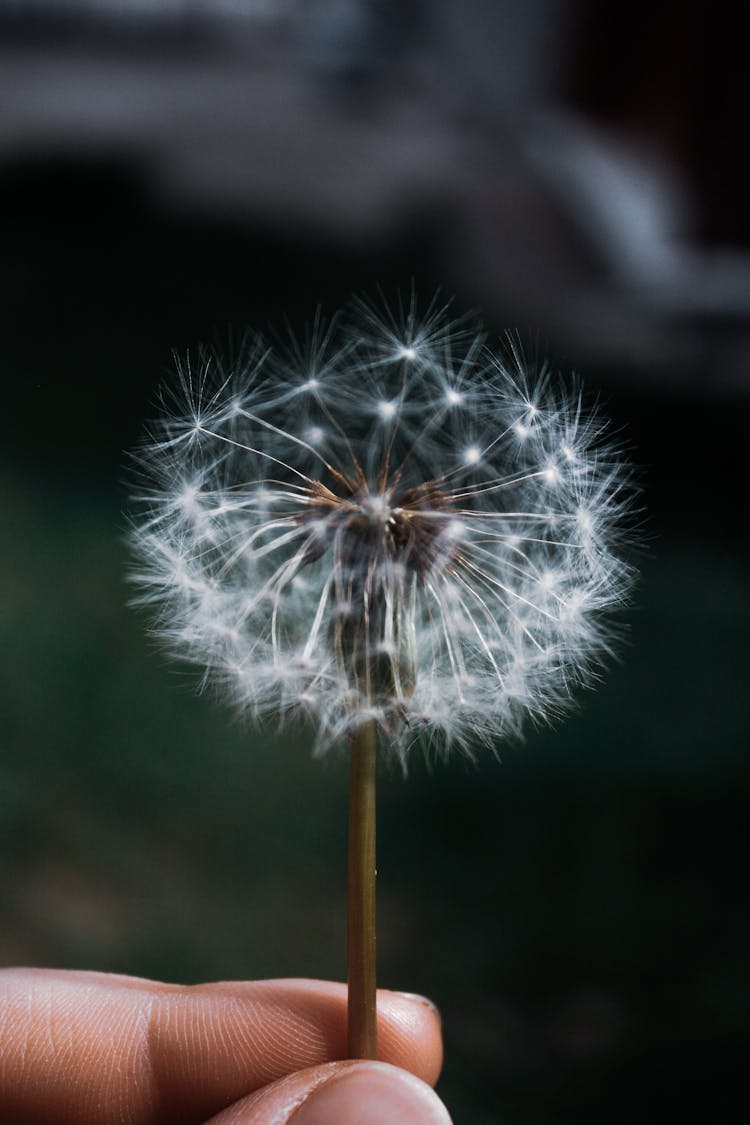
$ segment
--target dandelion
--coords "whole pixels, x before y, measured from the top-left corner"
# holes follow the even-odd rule
[[[317,319],[305,345],[273,350],[254,337],[231,370],[212,354],[180,363],[177,389],[163,394],[163,411],[137,454],[142,476],[133,531],[138,599],[156,610],[156,631],[174,653],[196,664],[242,711],[257,719],[304,716],[314,724],[318,752],[348,742],[352,755],[350,896],[362,898],[363,867],[374,866],[374,771],[376,739],[404,761],[420,737],[445,750],[471,748],[520,733],[523,723],[556,717],[570,705],[575,686],[591,681],[612,649],[613,629],[606,613],[622,603],[632,582],[632,568],[622,559],[623,521],[629,502],[629,475],[599,416],[585,410],[579,386],[566,386],[548,370],[527,371],[518,345],[493,353],[483,337],[434,301],[420,319],[413,302],[398,314],[358,301],[326,327]],[[374,904],[350,911],[350,951],[366,942],[361,929],[374,926]],[[352,1053],[376,1050],[358,1035]],[[374,974],[367,984],[374,1019]]]

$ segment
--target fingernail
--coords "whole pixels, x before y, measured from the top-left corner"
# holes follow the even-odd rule
[[[347,1125],[354,1121],[361,1125],[451,1125],[451,1117],[431,1087],[408,1072],[384,1063],[363,1062],[353,1064],[350,1068],[339,1073],[324,1085],[316,1088],[289,1120],[289,1125]]]
[[[393,995],[402,997],[412,1002],[416,1002],[422,1005],[431,1011],[436,1017],[442,1024],[442,1017],[440,1011],[433,1001],[423,995],[409,992],[398,991],[394,991]]]

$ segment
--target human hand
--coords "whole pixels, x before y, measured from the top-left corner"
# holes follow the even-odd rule
[[[252,982],[223,982],[187,987],[104,973],[37,969],[0,969],[0,1121],[19,1125],[297,1125],[450,1125],[450,1116],[429,1085],[436,1081],[443,1058],[438,1017],[431,1003],[419,997],[384,991],[378,993],[379,1062],[342,1060],[346,1052],[346,986],[336,983],[299,979]]]

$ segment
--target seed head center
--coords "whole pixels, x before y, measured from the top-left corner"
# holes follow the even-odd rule
[[[383,494],[374,493],[366,495],[360,502],[360,508],[371,525],[375,526],[383,526],[393,521],[390,498]]]

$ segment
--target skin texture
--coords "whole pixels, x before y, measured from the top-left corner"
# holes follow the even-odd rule
[[[421,997],[383,991],[378,992],[379,1062],[346,1061],[346,985],[310,980],[223,982],[187,987],[100,973],[35,969],[0,970],[0,1120],[25,1125],[195,1125],[210,1121],[212,1125],[319,1125],[366,1125],[378,1121],[444,1125],[451,1120],[431,1088],[438,1076],[443,1058],[439,1018],[433,1004]]]

